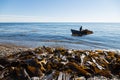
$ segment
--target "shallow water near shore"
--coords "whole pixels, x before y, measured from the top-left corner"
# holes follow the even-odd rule
[[[63,47],[73,49],[116,49],[120,49],[120,23],[0,23],[0,43],[11,43],[23,46],[34,47],[43,46],[43,45],[47,46],[56,47]],[[75,36],[71,36],[71,32],[70,29],[74,29],[79,30],[79,29],[82,24],[83,28],[84,29],[88,29],[93,31],[94,32],[93,34],[80,37]]]

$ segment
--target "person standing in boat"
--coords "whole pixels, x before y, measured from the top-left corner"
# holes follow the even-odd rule
[[[82,25],[80,28],[80,33],[82,30]]]

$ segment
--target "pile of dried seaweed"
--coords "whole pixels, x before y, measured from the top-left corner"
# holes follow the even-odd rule
[[[35,50],[22,51],[15,54],[9,55],[5,57],[1,57],[0,60],[0,80],[32,80],[36,79],[41,80],[69,80],[85,78],[88,79],[98,76],[99,77],[101,76],[106,79],[110,79],[116,77],[119,79],[120,75],[120,55],[119,55],[116,53],[111,51],[95,50],[72,50],[61,48],[56,48],[44,47],[45,46],[34,49]]]

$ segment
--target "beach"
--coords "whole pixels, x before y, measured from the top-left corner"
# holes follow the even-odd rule
[[[120,80],[120,13],[120,0],[0,0],[0,80]]]
[[[35,79],[42,80],[54,80],[52,79],[59,80],[86,80],[84,79],[91,80],[119,80],[120,76],[120,48],[119,33],[119,23],[0,23],[0,79],[5,80],[32,80],[37,80]],[[82,36],[72,36],[70,30],[73,29],[78,30],[80,25],[84,25],[83,26],[84,29],[88,29],[93,31],[93,34]]]
[[[6,43],[0,43],[0,57],[4,57],[9,55],[14,54],[21,51],[25,51],[29,49],[28,48],[23,46],[18,46],[14,44]]]
[[[0,44],[0,56],[1,54],[0,61],[0,79],[5,80],[15,80],[13,79],[22,80],[30,79],[35,80],[37,79],[42,80],[48,79],[65,80],[74,80],[72,79],[79,80],[86,80],[84,79],[91,80],[108,80],[106,79],[115,80],[119,80],[120,75],[119,70],[120,63],[119,65],[120,57],[120,52],[111,51],[105,50],[107,51],[101,50],[82,50],[66,49],[62,47],[54,47],[56,48],[51,47],[47,47],[43,46],[43,47],[30,48],[22,46],[18,46],[14,44]]]

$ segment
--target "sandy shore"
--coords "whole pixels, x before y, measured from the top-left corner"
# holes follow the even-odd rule
[[[14,44],[6,43],[0,43],[0,57],[2,57],[8,55],[14,54],[20,52],[21,51],[25,51],[29,49],[30,49],[30,48],[23,46],[19,46]]]
[[[54,80],[52,79],[61,80],[73,80],[71,79],[80,80],[86,80],[84,79],[93,80],[119,80],[120,76],[120,68],[119,70],[120,64],[120,55],[118,55],[118,53],[110,51],[96,50],[77,50],[61,48],[57,48],[45,47],[46,46],[35,48],[30,48],[22,46],[20,46],[12,44],[4,43],[6,44],[0,43],[0,80],[21,80],[21,76],[22,78],[22,80],[31,80],[29,79],[36,80],[32,78],[37,78],[40,80]]]

